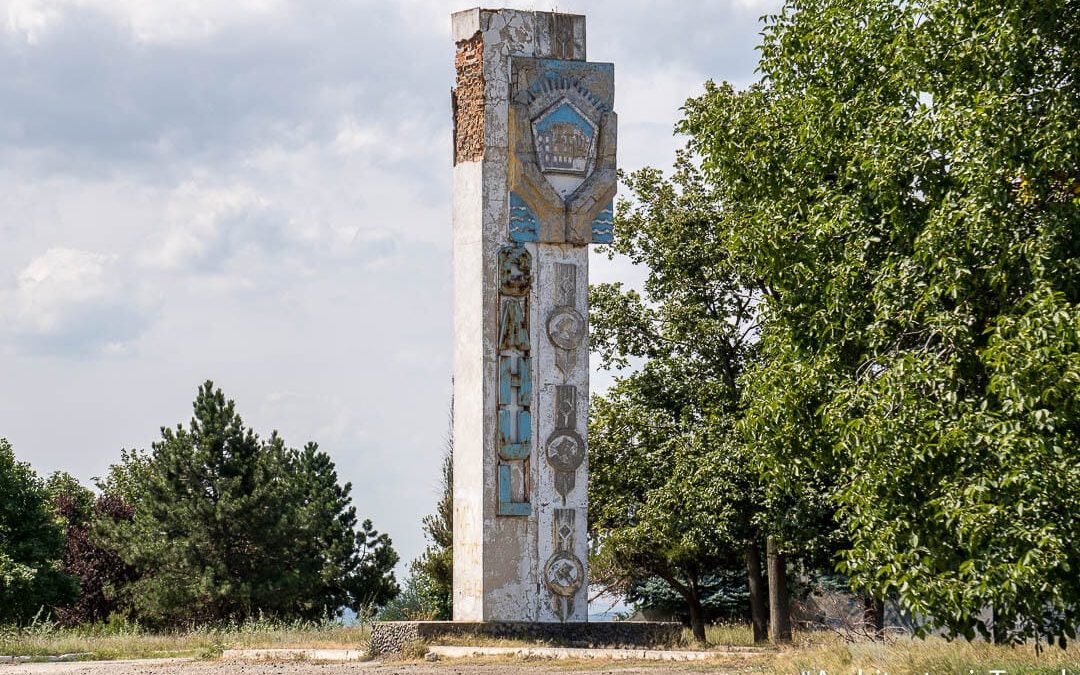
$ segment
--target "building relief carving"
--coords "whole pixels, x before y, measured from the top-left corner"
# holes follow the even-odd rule
[[[529,328],[528,294],[532,284],[531,255],[523,246],[505,247],[499,252],[500,302],[497,415],[498,431],[498,514],[504,516],[528,516],[531,512],[529,493],[529,465],[532,441],[532,364]]]
[[[562,622],[574,613],[575,596],[584,584],[585,578],[584,565],[573,552],[575,532],[576,509],[554,509],[553,525],[554,552],[545,564],[543,577],[546,586],[552,594],[552,608]]]
[[[611,203],[616,190],[616,116],[613,109],[614,70],[611,64],[515,57],[512,61],[512,94],[509,116],[512,149],[509,178],[511,196],[510,237],[521,236],[523,217],[527,209],[529,233],[535,227],[537,242],[583,244],[610,242]]]
[[[576,472],[584,461],[586,453],[586,444],[577,430],[577,388],[572,385],[556,385],[555,390],[554,419],[556,427],[545,443],[545,454],[547,461],[554,471],[554,487],[565,503],[568,495],[574,488],[576,481]]]
[[[550,341],[555,347],[555,364],[564,377],[569,377],[577,361],[577,350],[583,345],[587,332],[587,325],[583,316],[575,308],[577,293],[577,267],[571,264],[554,263],[554,275],[555,307],[548,316],[546,323],[546,331]]]

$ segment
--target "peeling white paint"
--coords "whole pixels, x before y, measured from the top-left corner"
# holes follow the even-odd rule
[[[454,300],[455,304],[454,461],[454,621],[559,621],[542,578],[545,563],[555,550],[551,519],[555,508],[574,508],[576,520],[573,553],[587,566],[586,526],[587,466],[577,470],[575,488],[563,498],[555,489],[554,472],[544,456],[544,443],[554,428],[554,386],[573,383],[578,389],[576,431],[585,439],[588,407],[588,353],[586,336],[575,353],[575,366],[567,377],[555,366],[555,349],[544,328],[555,302],[554,263],[571,263],[577,267],[575,309],[587,317],[588,247],[563,244],[526,244],[532,256],[533,285],[529,297],[531,355],[533,360],[532,453],[529,465],[531,516],[497,516],[497,429],[496,425],[499,249],[512,244],[508,232],[509,110],[511,56],[549,56],[551,37],[546,35],[546,44],[537,44],[537,15],[529,11],[472,9],[452,15],[455,42],[482,35],[485,98],[483,131],[484,155],[481,161],[459,163],[454,169]],[[572,52],[584,59],[584,17],[574,15]],[[587,583],[583,583],[575,598],[574,611],[566,620],[587,620]]]

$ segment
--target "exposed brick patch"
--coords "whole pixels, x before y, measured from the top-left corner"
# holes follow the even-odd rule
[[[458,42],[455,61],[456,75],[456,85],[452,92],[452,98],[454,129],[454,164],[482,159],[484,150],[484,99],[483,44],[482,36],[479,32],[471,38]]]

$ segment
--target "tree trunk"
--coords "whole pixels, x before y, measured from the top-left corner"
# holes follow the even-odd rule
[[[872,598],[868,596],[863,596],[863,618],[865,624],[875,639],[883,639],[884,635],[884,614],[885,608],[883,600]]]
[[[780,552],[774,537],[767,537],[767,557],[769,592],[771,641],[775,644],[783,644],[790,643],[792,639],[792,630],[790,616],[789,598],[785,555]]]
[[[704,644],[706,640],[704,614],[699,591],[695,580],[691,576],[686,597],[689,609],[691,629],[694,639],[699,643]]]
[[[766,596],[767,592],[762,575],[760,550],[756,542],[752,542],[746,546],[745,557],[748,575],[748,585],[752,622],[754,644],[768,640],[768,610],[766,604]]]
[[[998,645],[1005,644],[1007,643],[1005,627],[999,623],[998,614],[994,605],[991,605],[991,639],[993,644]],[[1038,644],[1038,639],[1036,639],[1036,644]]]

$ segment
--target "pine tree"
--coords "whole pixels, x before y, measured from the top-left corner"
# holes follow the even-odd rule
[[[126,562],[134,566],[141,576],[124,589],[123,597],[138,618],[157,625],[238,620],[254,616],[315,619],[336,613],[342,606],[384,601],[396,591],[391,570],[396,560],[389,538],[374,531],[368,520],[360,533],[353,532],[357,521],[348,483],[340,486],[333,462],[311,442],[301,451],[288,448],[276,432],[264,441],[245,425],[230,401],[208,381],[199,389],[190,425],[162,429],[162,440],[153,445],[145,468],[126,472],[120,467],[112,473],[126,477],[128,491],[136,495],[133,520],[104,528]]]

